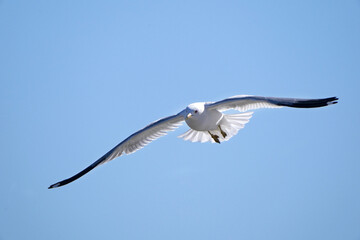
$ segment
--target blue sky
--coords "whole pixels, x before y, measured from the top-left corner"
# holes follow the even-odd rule
[[[360,81],[360,1],[17,1],[1,0],[0,5],[0,96],[1,116],[0,221],[0,239],[277,239],[360,239],[360,141],[358,95]],[[184,126],[133,154],[119,158],[96,169],[77,181],[58,189],[48,190],[49,185],[73,175],[93,162],[126,137],[154,120],[176,113],[192,102],[219,100],[237,94],[310,98],[339,96],[340,104],[320,109],[270,109],[256,110],[252,119],[238,135],[222,145],[184,142],[176,137],[188,129]]]

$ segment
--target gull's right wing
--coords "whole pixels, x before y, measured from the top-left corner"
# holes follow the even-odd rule
[[[49,187],[49,189],[59,187],[67,184],[74,181],[87,173],[98,166],[114,159],[124,154],[129,154],[134,152],[142,148],[151,142],[162,136],[166,135],[170,131],[174,130],[181,125],[184,120],[183,116],[181,111],[180,113],[158,120],[150,124],[144,128],[136,132],[127,138],[112,149],[99,159],[89,166],[80,172],[73,176],[69,178],[54,184]]]

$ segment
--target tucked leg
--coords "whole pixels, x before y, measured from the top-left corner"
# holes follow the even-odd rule
[[[224,138],[228,135],[222,130],[220,125],[218,125],[219,129],[221,133]]]
[[[209,130],[208,132],[215,142],[219,143],[220,145],[219,136],[218,135],[212,134]]]

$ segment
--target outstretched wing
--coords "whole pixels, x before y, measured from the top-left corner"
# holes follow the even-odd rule
[[[95,162],[77,174],[69,178],[54,184],[49,187],[49,189],[59,187],[67,184],[79,178],[87,173],[96,167],[124,154],[129,154],[134,152],[142,148],[151,142],[162,136],[167,134],[167,132],[172,131],[181,125],[184,118],[180,113],[156,121],[150,124],[149,125],[133,134],[120,143]]]
[[[334,97],[319,99],[308,99],[286,98],[267,97],[257,96],[248,96],[242,95],[228,98],[217,102],[207,103],[205,107],[212,109],[216,109],[219,111],[224,111],[234,109],[242,112],[254,109],[263,108],[278,108],[286,106],[286,107],[303,108],[312,108],[321,107],[337,103],[338,98]]]

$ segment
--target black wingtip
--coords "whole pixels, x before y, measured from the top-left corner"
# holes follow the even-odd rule
[[[284,106],[299,108],[312,108],[323,107],[334,104],[339,103],[337,102],[338,98],[336,97],[328,97],[330,98],[314,99],[291,99],[288,101],[283,101],[279,103],[277,103],[277,105]]]
[[[61,183],[59,182],[55,184],[52,184],[52,185],[47,188],[50,189],[56,188],[61,186]]]
[[[76,180],[84,175],[93,169],[101,163],[106,155],[105,155],[97,161],[92,164],[80,172],[73,176],[69,178],[56,183],[48,187],[48,189],[51,189],[63,186],[72,182]]]
[[[338,97],[331,97],[333,98],[328,98],[329,102],[328,100],[327,105],[337,104],[339,99]]]
[[[333,97],[333,99],[328,103],[331,104],[337,104],[339,99],[338,97]]]

